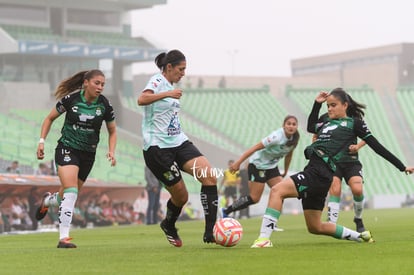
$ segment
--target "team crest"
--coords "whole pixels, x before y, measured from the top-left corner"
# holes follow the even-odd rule
[[[71,159],[69,155],[65,155],[63,160],[66,162],[70,162],[71,160]]]
[[[163,175],[166,180],[170,181],[174,179],[174,177],[171,171],[168,171],[163,174]]]
[[[96,109],[96,114],[97,116],[101,116],[102,114],[102,110],[99,108]]]

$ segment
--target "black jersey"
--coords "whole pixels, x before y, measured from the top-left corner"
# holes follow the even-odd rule
[[[317,134],[317,138],[315,142],[308,146],[305,150],[305,155],[308,159],[313,154],[315,154],[326,162],[334,172],[336,169],[336,164],[344,155],[348,150],[349,145],[353,143],[357,137],[363,139],[375,152],[383,157],[396,166],[400,171],[404,171],[405,167],[402,162],[378,142],[376,139],[371,133],[365,122],[361,119],[348,117],[336,119],[331,119],[327,118],[321,121],[318,121],[318,117],[321,104],[315,101],[314,105],[308,120],[307,130],[312,133]]]
[[[349,146],[353,144],[357,144],[357,135],[353,134],[348,137],[347,132],[353,129],[354,125],[359,125],[364,124],[363,128],[365,129],[366,135],[367,138],[371,134],[367,126],[363,122],[357,121],[356,124],[354,119],[344,119],[340,123],[338,122],[340,128],[335,135],[345,138],[344,144],[342,149],[338,151],[336,155],[334,156],[337,163],[352,162],[359,163],[358,153],[351,153],[349,150]],[[320,128],[315,130],[325,131],[328,129],[322,129],[325,124],[330,125],[328,124],[334,125],[335,121],[330,120],[327,113],[324,113],[319,119],[316,127]],[[321,140],[327,136],[323,133],[321,133]],[[338,139],[337,142],[342,144]],[[363,133],[361,130],[359,132]]]
[[[66,146],[83,151],[95,152],[99,141],[100,130],[103,121],[109,122],[115,119],[114,111],[112,106],[107,98],[101,95],[91,103],[87,102],[84,96],[84,91],[80,90],[63,97],[56,105],[56,110],[61,114],[66,112],[65,120],[61,132],[62,136],[58,141]]]

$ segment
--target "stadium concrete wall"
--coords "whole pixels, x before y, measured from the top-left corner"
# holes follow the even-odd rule
[[[48,83],[26,82],[0,82],[0,86],[2,90],[2,99],[0,102],[0,107],[2,110],[7,112],[11,108],[39,109],[46,109],[50,108],[52,98],[50,92]]]

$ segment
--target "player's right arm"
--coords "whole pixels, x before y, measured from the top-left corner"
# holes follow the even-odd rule
[[[176,89],[158,93],[154,93],[154,91],[147,89],[142,92],[138,98],[137,103],[139,106],[143,106],[147,105],[152,104],[152,103],[167,97],[178,99],[182,96],[182,90],[180,89]]]
[[[260,142],[250,148],[242,154],[240,158],[233,163],[230,167],[230,171],[233,172],[235,172],[239,170],[240,169],[240,165],[249,157],[255,152],[264,148],[264,146],[262,142]]]
[[[57,108],[53,108],[49,114],[47,115],[42,124],[41,129],[40,139],[38,144],[37,153],[37,158],[40,160],[44,158],[44,142],[50,130],[53,121],[61,115],[56,109]]]

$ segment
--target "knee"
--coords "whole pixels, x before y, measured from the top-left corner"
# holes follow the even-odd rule
[[[363,195],[363,192],[362,185],[358,186],[353,186],[353,188],[351,190],[354,197],[359,197]]]
[[[309,233],[318,235],[321,234],[321,227],[319,226],[312,225],[308,225],[308,227],[307,228]]]
[[[259,202],[260,198],[260,196],[254,195],[250,195],[251,198],[253,203],[255,204]]]
[[[207,175],[203,177],[200,177],[199,180],[202,184],[203,185],[210,186],[217,185],[217,178],[213,175],[209,174],[211,175]]]
[[[274,185],[270,190],[270,196],[273,197],[279,197],[283,199],[283,195],[281,191],[282,191],[278,184],[276,185]]]
[[[187,203],[188,199],[188,193],[183,195],[182,195],[177,198],[174,199],[174,202],[177,203],[177,206],[181,207],[185,205]]]

